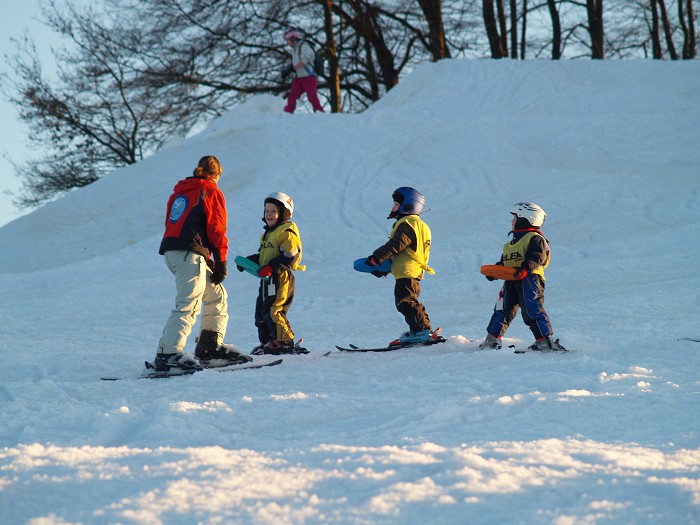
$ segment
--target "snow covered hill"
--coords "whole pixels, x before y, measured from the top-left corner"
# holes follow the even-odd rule
[[[36,523],[502,524],[700,523],[699,344],[678,338],[699,335],[700,233],[700,69],[697,62],[483,61],[446,61],[422,66],[364,114],[355,115],[281,114],[282,100],[260,96],[218,118],[206,130],[0,228],[0,422],[0,523]],[[167,198],[177,180],[188,175],[203,154],[216,154],[224,168],[220,186],[227,195],[232,255],[256,251],[264,196],[282,190],[294,197],[308,271],[297,274],[298,290],[289,320],[312,354],[287,358],[276,368],[221,374],[209,371],[173,380],[100,382],[99,376],[137,376],[151,357],[175,296],[172,278],[158,253]],[[564,355],[513,354],[511,350],[478,351],[499,287],[480,276],[479,265],[496,261],[509,229],[511,204],[523,200],[538,202],[549,214],[543,230],[553,245],[552,263],[547,271],[547,307],[561,342],[575,351]],[[421,296],[435,325],[441,325],[449,342],[431,348],[370,355],[322,354],[348,342],[365,345],[386,343],[406,328],[393,305],[393,282],[353,272],[352,261],[368,254],[387,239],[392,189],[407,184],[425,192],[433,241],[431,264],[438,274],[426,277]],[[252,276],[235,272],[227,278],[231,318],[227,340],[246,351],[256,344],[253,311],[257,284]],[[508,343],[523,347],[532,337],[519,318],[508,331]]]

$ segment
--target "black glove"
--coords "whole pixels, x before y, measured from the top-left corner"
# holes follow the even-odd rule
[[[259,254],[254,254],[244,257],[247,259],[258,264],[259,260]],[[237,270],[240,272],[244,272],[245,270],[246,269],[239,265],[236,265]]]
[[[372,271],[371,274],[378,278],[385,277],[390,273],[388,272]]]
[[[227,275],[227,264],[225,260],[216,262],[212,273],[211,280],[212,284],[217,285],[223,282]]]
[[[293,74],[294,73],[294,69],[292,65],[289,65],[289,66],[282,70],[280,74],[280,76],[281,80],[286,82]]]
[[[490,282],[495,280],[495,278],[489,276],[485,276],[488,281],[490,281]]]
[[[366,264],[369,266],[379,266],[380,263],[377,260],[374,256],[375,255],[369,255],[366,260]]]

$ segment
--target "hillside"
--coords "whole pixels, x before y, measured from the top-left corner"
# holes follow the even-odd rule
[[[3,523],[43,523],[496,524],[700,523],[699,344],[677,339],[698,336],[700,229],[700,69],[695,62],[523,62],[447,61],[424,65],[362,115],[281,114],[282,100],[260,96],[220,117],[202,132],[1,227],[0,302],[0,507]],[[256,251],[264,197],[274,190],[293,196],[308,270],[297,275],[297,297],[288,317],[312,354],[287,358],[279,368],[228,374],[210,372],[164,381],[99,382],[101,375],[136,377],[154,351],[174,298],[173,279],[157,253],[169,193],[205,153],[217,155],[224,168],[220,184],[227,197],[232,255]],[[499,288],[479,275],[479,265],[496,261],[509,229],[511,204],[524,200],[538,202],[548,213],[544,229],[554,252],[547,273],[547,310],[569,355],[541,355],[477,350]],[[392,189],[406,184],[420,189],[428,199],[425,217],[433,232],[431,263],[438,273],[424,280],[422,298],[435,325],[441,325],[449,342],[427,349],[368,355],[324,354],[338,344],[376,345],[395,338],[405,327],[393,304],[393,281],[352,272],[352,262],[386,241]],[[257,343],[253,315],[257,281],[235,271],[227,280],[231,318],[227,340],[246,352]],[[508,331],[508,343],[523,347],[532,337],[519,317]]]

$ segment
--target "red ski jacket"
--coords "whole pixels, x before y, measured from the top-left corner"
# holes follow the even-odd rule
[[[164,235],[159,251],[161,255],[170,250],[189,250],[201,253],[208,257],[212,255],[216,262],[226,262],[228,249],[226,204],[224,194],[218,188],[216,183],[207,178],[189,177],[177,183],[168,201]]]

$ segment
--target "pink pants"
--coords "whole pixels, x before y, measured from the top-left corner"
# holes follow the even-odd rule
[[[317,94],[317,77],[313,75],[301,78],[294,78],[291,85],[291,88],[284,111],[288,113],[293,113],[295,110],[297,101],[305,91],[306,95],[313,108],[314,112],[324,112],[323,108],[319,101]]]

